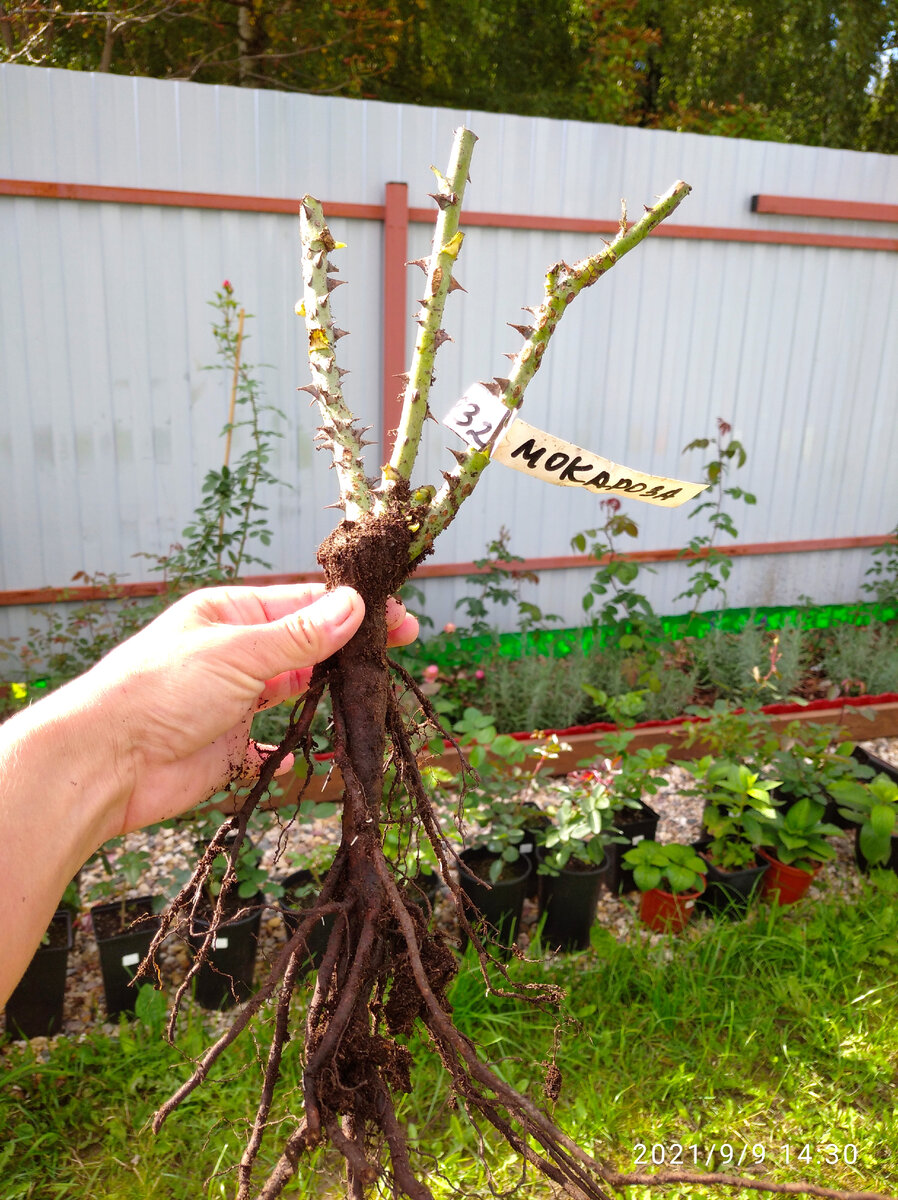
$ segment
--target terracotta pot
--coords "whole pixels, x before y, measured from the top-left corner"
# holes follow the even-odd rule
[[[649,928],[655,932],[664,933],[680,933],[690,920],[701,891],[672,894],[656,888],[642,893],[640,905],[640,919]]]
[[[761,889],[762,896],[777,904],[784,905],[794,903],[806,893],[811,883],[821,868],[822,863],[812,872],[782,863],[771,854],[763,849],[758,849],[758,855],[768,863],[769,867],[762,880]]]

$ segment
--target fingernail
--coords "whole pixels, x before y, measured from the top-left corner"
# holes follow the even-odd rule
[[[402,602],[392,597],[387,598],[386,613],[386,623],[388,631],[399,627],[405,619],[406,614],[404,606]]]
[[[353,589],[348,587],[340,587],[327,593],[316,602],[315,607],[322,618],[329,623],[339,626],[347,622],[354,613],[359,594]]]

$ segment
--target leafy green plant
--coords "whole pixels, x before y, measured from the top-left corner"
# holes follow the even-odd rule
[[[134,891],[142,886],[152,859],[150,852],[145,848],[127,844],[125,837],[117,837],[102,845],[90,861],[100,862],[104,875],[85,891],[85,899],[92,903],[103,900],[116,899],[120,900],[120,914],[122,926],[126,926],[126,909],[128,890]],[[149,834],[160,826],[148,827]]]
[[[765,819],[762,844],[766,848],[770,848],[780,863],[807,871],[813,871],[818,865],[835,857],[835,850],[826,839],[842,832],[835,826],[822,821],[824,807],[806,796],[786,810],[777,810],[773,819]]]
[[[505,734],[499,734],[489,716],[469,708],[455,730],[470,764],[478,773],[478,782],[469,788],[465,797],[465,819],[476,826],[473,843],[495,857],[489,869],[490,880],[495,883],[507,865],[515,863],[520,856],[524,841],[532,842],[534,830],[542,823],[543,815],[535,804],[536,782],[550,770],[550,764],[564,746],[554,737],[535,748]]]
[[[606,845],[616,840],[613,822],[614,800],[605,782],[600,778],[572,778],[568,776],[565,781],[551,785],[549,810],[553,822],[537,832],[537,840],[543,851],[538,869],[539,874],[556,876],[573,861],[577,863],[598,867],[605,861]]]
[[[246,566],[254,564],[270,570],[270,564],[255,552],[256,545],[269,546],[272,536],[266,516],[267,507],[260,499],[260,489],[276,485],[288,486],[274,476],[268,466],[274,440],[282,436],[278,431],[263,426],[263,419],[268,413],[283,418],[281,411],[261,401],[261,386],[253,373],[256,368],[242,360],[243,312],[234,296],[233,286],[226,279],[210,304],[219,316],[211,328],[217,344],[218,363],[205,369],[223,371],[232,385],[232,413],[221,434],[226,438],[225,460],[220,469],[210,469],[203,480],[201,498],[190,523],[183,529],[182,540],[163,555],[143,555],[154,562],[153,569],[164,573],[168,590],[175,597],[201,585],[238,579]],[[229,461],[232,433],[246,430],[247,444],[232,465]]]
[[[606,755],[604,776],[616,812],[625,808],[636,810],[640,808],[646,797],[656,794],[664,784],[664,780],[657,775],[669,763],[670,744],[660,742],[650,747],[629,748],[634,736],[632,731],[620,730],[604,736],[599,746],[600,752]]]
[[[587,553],[599,562],[598,568],[582,599],[582,606],[595,628],[601,625],[606,642],[618,645],[625,650],[641,649],[661,634],[660,620],[647,597],[634,586],[641,570],[654,569],[622,556],[616,541],[623,536],[638,537],[638,526],[629,514],[621,511],[621,501],[612,495],[599,502],[607,515],[603,525],[576,534],[571,540],[572,548],[582,553]],[[600,607],[596,608],[596,600],[602,601]]]
[[[30,626],[25,641],[13,638],[0,641],[0,659],[5,661],[4,672],[15,680],[8,690],[5,707],[9,715],[83,673],[111,649],[151,620],[161,608],[161,601],[133,598],[125,595],[118,576],[101,572],[92,575],[80,570],[72,578],[71,583],[78,588],[96,589],[106,598],[78,599],[33,610],[37,622]]]
[[[694,644],[698,681],[702,687],[712,688],[722,699],[733,700],[757,699],[764,704],[792,694],[801,680],[806,660],[803,631],[795,625],[786,625],[776,631],[768,631],[755,621],[750,621],[737,633],[714,628]]]
[[[568,655],[530,654],[514,659],[497,654],[481,659],[481,703],[494,719],[498,727],[507,731],[527,731],[546,728],[565,728],[576,723],[584,708],[584,696],[578,685],[585,679],[589,664],[581,649],[575,648]]]
[[[465,583],[475,591],[458,600],[455,607],[463,609],[469,622],[460,633],[474,636],[493,635],[495,626],[487,619],[495,609],[511,606],[517,610],[516,625],[522,634],[547,623],[559,621],[560,617],[555,614],[544,614],[538,606],[522,598],[522,586],[525,582],[538,583],[539,577],[535,572],[515,567],[525,560],[509,551],[510,533],[503,525],[496,538],[488,543],[486,556],[473,562],[479,573],[466,576]]]
[[[756,496],[737,486],[725,486],[730,470],[744,466],[748,456],[741,442],[730,436],[732,428],[724,419],[718,417],[715,437],[695,439],[685,447],[683,452],[711,448],[715,456],[704,467],[704,475],[709,485],[709,492],[704,493],[690,513],[691,518],[705,512],[710,529],[708,533],[694,536],[683,553],[690,572],[690,586],[674,599],[692,598],[694,613],[708,592],[719,592],[721,608],[725,602],[725,584],[731,573],[732,559],[717,548],[717,540],[723,534],[736,539],[738,531],[724,506],[727,500],[740,500],[749,505],[756,504]]]
[[[736,870],[755,863],[755,847],[761,844],[764,834],[763,820],[775,818],[776,812],[775,802],[771,794],[779,784],[779,780],[763,779],[743,763],[719,760],[707,756],[699,760],[681,765],[692,773],[699,783],[698,793],[704,795],[703,825],[712,837],[707,849],[710,861],[721,870]]]
[[[293,883],[286,889],[282,880],[268,879],[264,886],[267,895],[282,902],[302,907],[314,900],[317,896],[325,877],[333,862],[337,848],[335,843],[318,843],[299,852],[293,852],[279,864],[282,868],[286,866],[290,874],[306,872],[309,879],[304,883]],[[322,818],[337,812],[336,805],[315,804],[316,815]]]
[[[782,729],[780,742],[769,758],[771,772],[780,779],[779,790],[783,797],[791,801],[806,797],[820,804],[825,804],[829,795],[834,795],[832,788],[845,779],[870,777],[873,773],[871,768],[861,764],[852,757],[853,742],[837,741],[840,731],[832,726],[791,721]]]
[[[864,574],[870,581],[861,585],[861,589],[874,599],[876,603],[892,608],[898,607],[898,526],[890,532],[886,542],[873,550],[873,563]]]
[[[873,695],[895,691],[898,687],[898,629],[894,626],[878,622],[867,625],[844,625],[833,627],[828,645],[823,652],[823,670],[831,682],[831,694],[852,696],[869,694]]]
[[[892,840],[898,833],[898,785],[886,775],[880,773],[868,782],[845,779],[832,783],[830,792],[839,805],[839,812],[859,826],[858,844],[866,862],[873,867],[883,867],[888,866],[892,851]]]
[[[650,839],[645,839],[623,855],[623,861],[632,870],[637,887],[643,892],[658,888],[676,894],[703,890],[706,867],[704,861],[691,847],[677,843],[662,844]]]
[[[760,772],[779,745],[779,737],[769,717],[755,708],[738,708],[731,702],[718,700],[711,706],[688,706],[686,712],[697,719],[686,724],[683,730],[683,745],[688,748],[697,747],[710,752],[714,758],[742,762]]]

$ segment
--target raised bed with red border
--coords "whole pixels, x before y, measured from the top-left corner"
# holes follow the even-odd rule
[[[793,721],[839,725],[848,739],[859,742],[881,737],[898,736],[898,693],[885,693],[880,695],[796,703],[779,703],[766,706],[760,711],[771,718],[774,727],[784,727]],[[612,723],[601,723],[533,733],[518,732],[511,735],[519,740],[541,745],[554,733],[569,746],[554,761],[556,774],[564,774],[576,768],[584,759],[599,757],[602,736],[617,729]],[[632,748],[649,747],[662,742],[671,744],[677,757],[688,758],[700,756],[708,750],[700,741],[689,747],[683,745],[683,732],[688,725],[705,722],[706,718],[691,716],[644,722],[633,726]],[[329,773],[313,777],[303,798],[319,802],[333,802],[341,799],[343,787],[340,771],[333,766]],[[267,806],[280,807],[296,804],[304,779],[297,774],[281,795]],[[440,756],[428,755],[425,760],[429,765],[442,766],[451,771],[457,768],[457,753],[448,745]],[[331,755],[316,755],[317,762],[329,763]]]

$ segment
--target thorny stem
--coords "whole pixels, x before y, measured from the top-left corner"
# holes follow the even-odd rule
[[[438,191],[432,196],[439,208],[430,257],[415,263],[425,272],[426,282],[420,310],[416,316],[418,331],[412,362],[403,397],[403,407],[390,461],[383,468],[381,491],[385,494],[390,492],[398,480],[409,481],[417,454],[424,422],[428,413],[428,401],[436,350],[448,337],[441,325],[446,298],[456,285],[452,273],[464,236],[459,230],[460,212],[476,137],[470,130],[463,127],[456,130],[449,165],[445,177],[433,166]]]
[[[571,266],[562,261],[551,268],[545,278],[545,300],[537,309],[529,309],[535,319],[533,325],[512,326],[526,338],[524,344],[515,356],[507,378],[497,379],[486,385],[513,412],[521,407],[526,388],[538,369],[550,339],[568,306],[583,289],[592,285],[674,211],[691,190],[688,184],[678,180],[639,220],[628,227],[622,219],[620,232],[602,251]],[[413,559],[426,552],[440,532],[453,520],[462,502],[470,495],[489,460],[489,455],[470,448],[460,459],[457,469],[445,475],[445,482],[432,501],[429,512],[411,545],[410,552]]]
[[[303,298],[301,308],[308,334],[308,355],[314,383],[306,388],[317,400],[322,422],[318,437],[322,444],[332,450],[339,483],[341,500],[348,520],[356,520],[360,514],[372,510],[373,502],[362,459],[363,442],[360,431],[355,428],[355,418],[343,400],[340,369],[336,363],[335,343],[344,332],[335,327],[329,305],[330,294],[340,282],[331,278],[333,271],[328,261],[328,254],[336,244],[325,222],[321,203],[307,194],[300,204],[300,233],[302,248]]]

